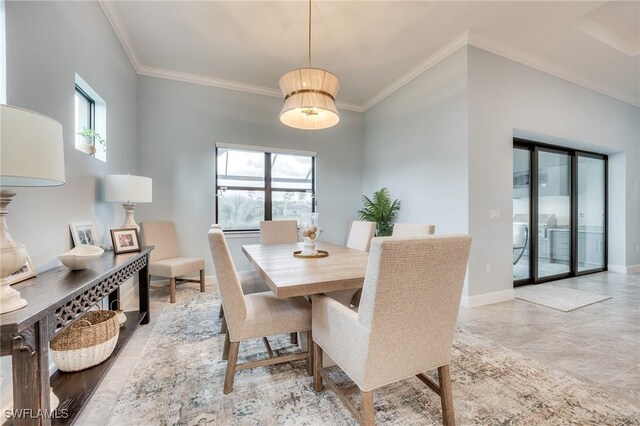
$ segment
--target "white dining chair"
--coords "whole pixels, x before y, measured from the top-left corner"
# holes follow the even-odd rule
[[[302,332],[306,332],[308,341],[311,342],[311,311],[309,302],[301,297],[278,299],[271,291],[244,295],[223,232],[218,229],[211,229],[208,234],[208,238],[227,324],[223,354],[223,359],[227,359],[227,364],[223,392],[227,394],[233,391],[235,372],[240,370],[306,359],[308,372],[312,374],[312,353],[310,344],[306,351],[273,357],[266,336]],[[237,361],[240,341],[261,337],[266,343],[270,358],[238,364]]]
[[[435,234],[435,225],[427,224],[396,223],[393,228],[392,237],[399,237],[403,238],[408,237],[422,237]]]
[[[298,234],[297,221],[293,220],[284,220],[280,221],[260,221],[260,244],[292,244],[298,242]]]
[[[333,299],[323,295],[312,295],[312,322],[314,349],[314,389],[319,392],[323,389],[323,379],[337,395],[361,424],[374,425],[373,390],[415,376],[441,397],[444,425],[455,425],[450,373],[451,350],[468,260],[471,238],[465,235],[444,235],[431,238],[405,239],[389,237],[375,238],[372,242],[359,311],[355,312]],[[345,396],[322,368],[323,352],[328,355],[356,385],[361,395],[361,410],[357,409],[349,398]],[[433,369],[438,369],[439,383],[435,383],[423,373]]]

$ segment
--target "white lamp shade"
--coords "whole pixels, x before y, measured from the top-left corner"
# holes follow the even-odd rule
[[[107,175],[105,181],[105,200],[109,202],[124,202],[139,203],[152,202],[152,179],[147,177],[132,175]]]
[[[279,84],[282,92],[285,97],[285,102],[280,115],[281,122],[288,126],[300,129],[322,129],[334,126],[339,122],[339,114],[335,102],[335,97],[339,88],[339,79],[333,74],[325,70],[313,68],[301,68],[289,72],[281,78]]]
[[[0,105],[0,186],[57,186],[65,183],[64,149],[63,142],[63,129],[60,123],[47,116],[21,108],[5,105]]]

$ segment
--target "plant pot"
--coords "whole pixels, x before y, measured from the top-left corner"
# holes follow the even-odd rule
[[[90,138],[81,137],[76,142],[76,149],[89,155],[94,155],[96,151],[96,147],[90,142],[92,142]]]

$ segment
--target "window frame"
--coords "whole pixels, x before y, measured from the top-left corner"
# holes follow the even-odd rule
[[[75,92],[84,98],[88,102],[89,106],[89,112],[88,116],[89,122],[87,128],[95,131],[95,100],[84,90],[77,84],[75,84]],[[92,139],[92,143],[95,147],[95,140]]]
[[[311,211],[316,212],[316,154],[311,153],[307,154],[296,152],[289,152],[276,150],[267,148],[239,146],[238,147],[228,146],[220,146],[216,145],[215,150],[216,167],[215,174],[215,223],[220,225],[219,218],[219,204],[218,199],[220,195],[220,191],[231,190],[264,192],[264,221],[272,220],[273,214],[273,192],[280,192],[311,193]],[[217,161],[220,149],[231,150],[260,152],[264,154],[264,188],[260,188],[243,186],[219,186],[218,179]],[[273,188],[272,183],[272,155],[293,155],[311,158],[311,189],[289,188],[284,187],[280,188]],[[245,229],[223,230],[226,233],[237,233],[258,232],[259,228],[249,228]]]

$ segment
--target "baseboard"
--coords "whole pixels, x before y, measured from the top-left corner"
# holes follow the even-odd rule
[[[463,295],[461,299],[460,305],[466,308],[472,308],[511,300],[515,299],[515,293],[513,289],[509,289],[501,291],[484,294],[473,296],[469,296]]]
[[[640,273],[640,264],[636,264],[636,265],[625,266],[615,265],[608,265],[608,271],[613,272],[625,274]]]

